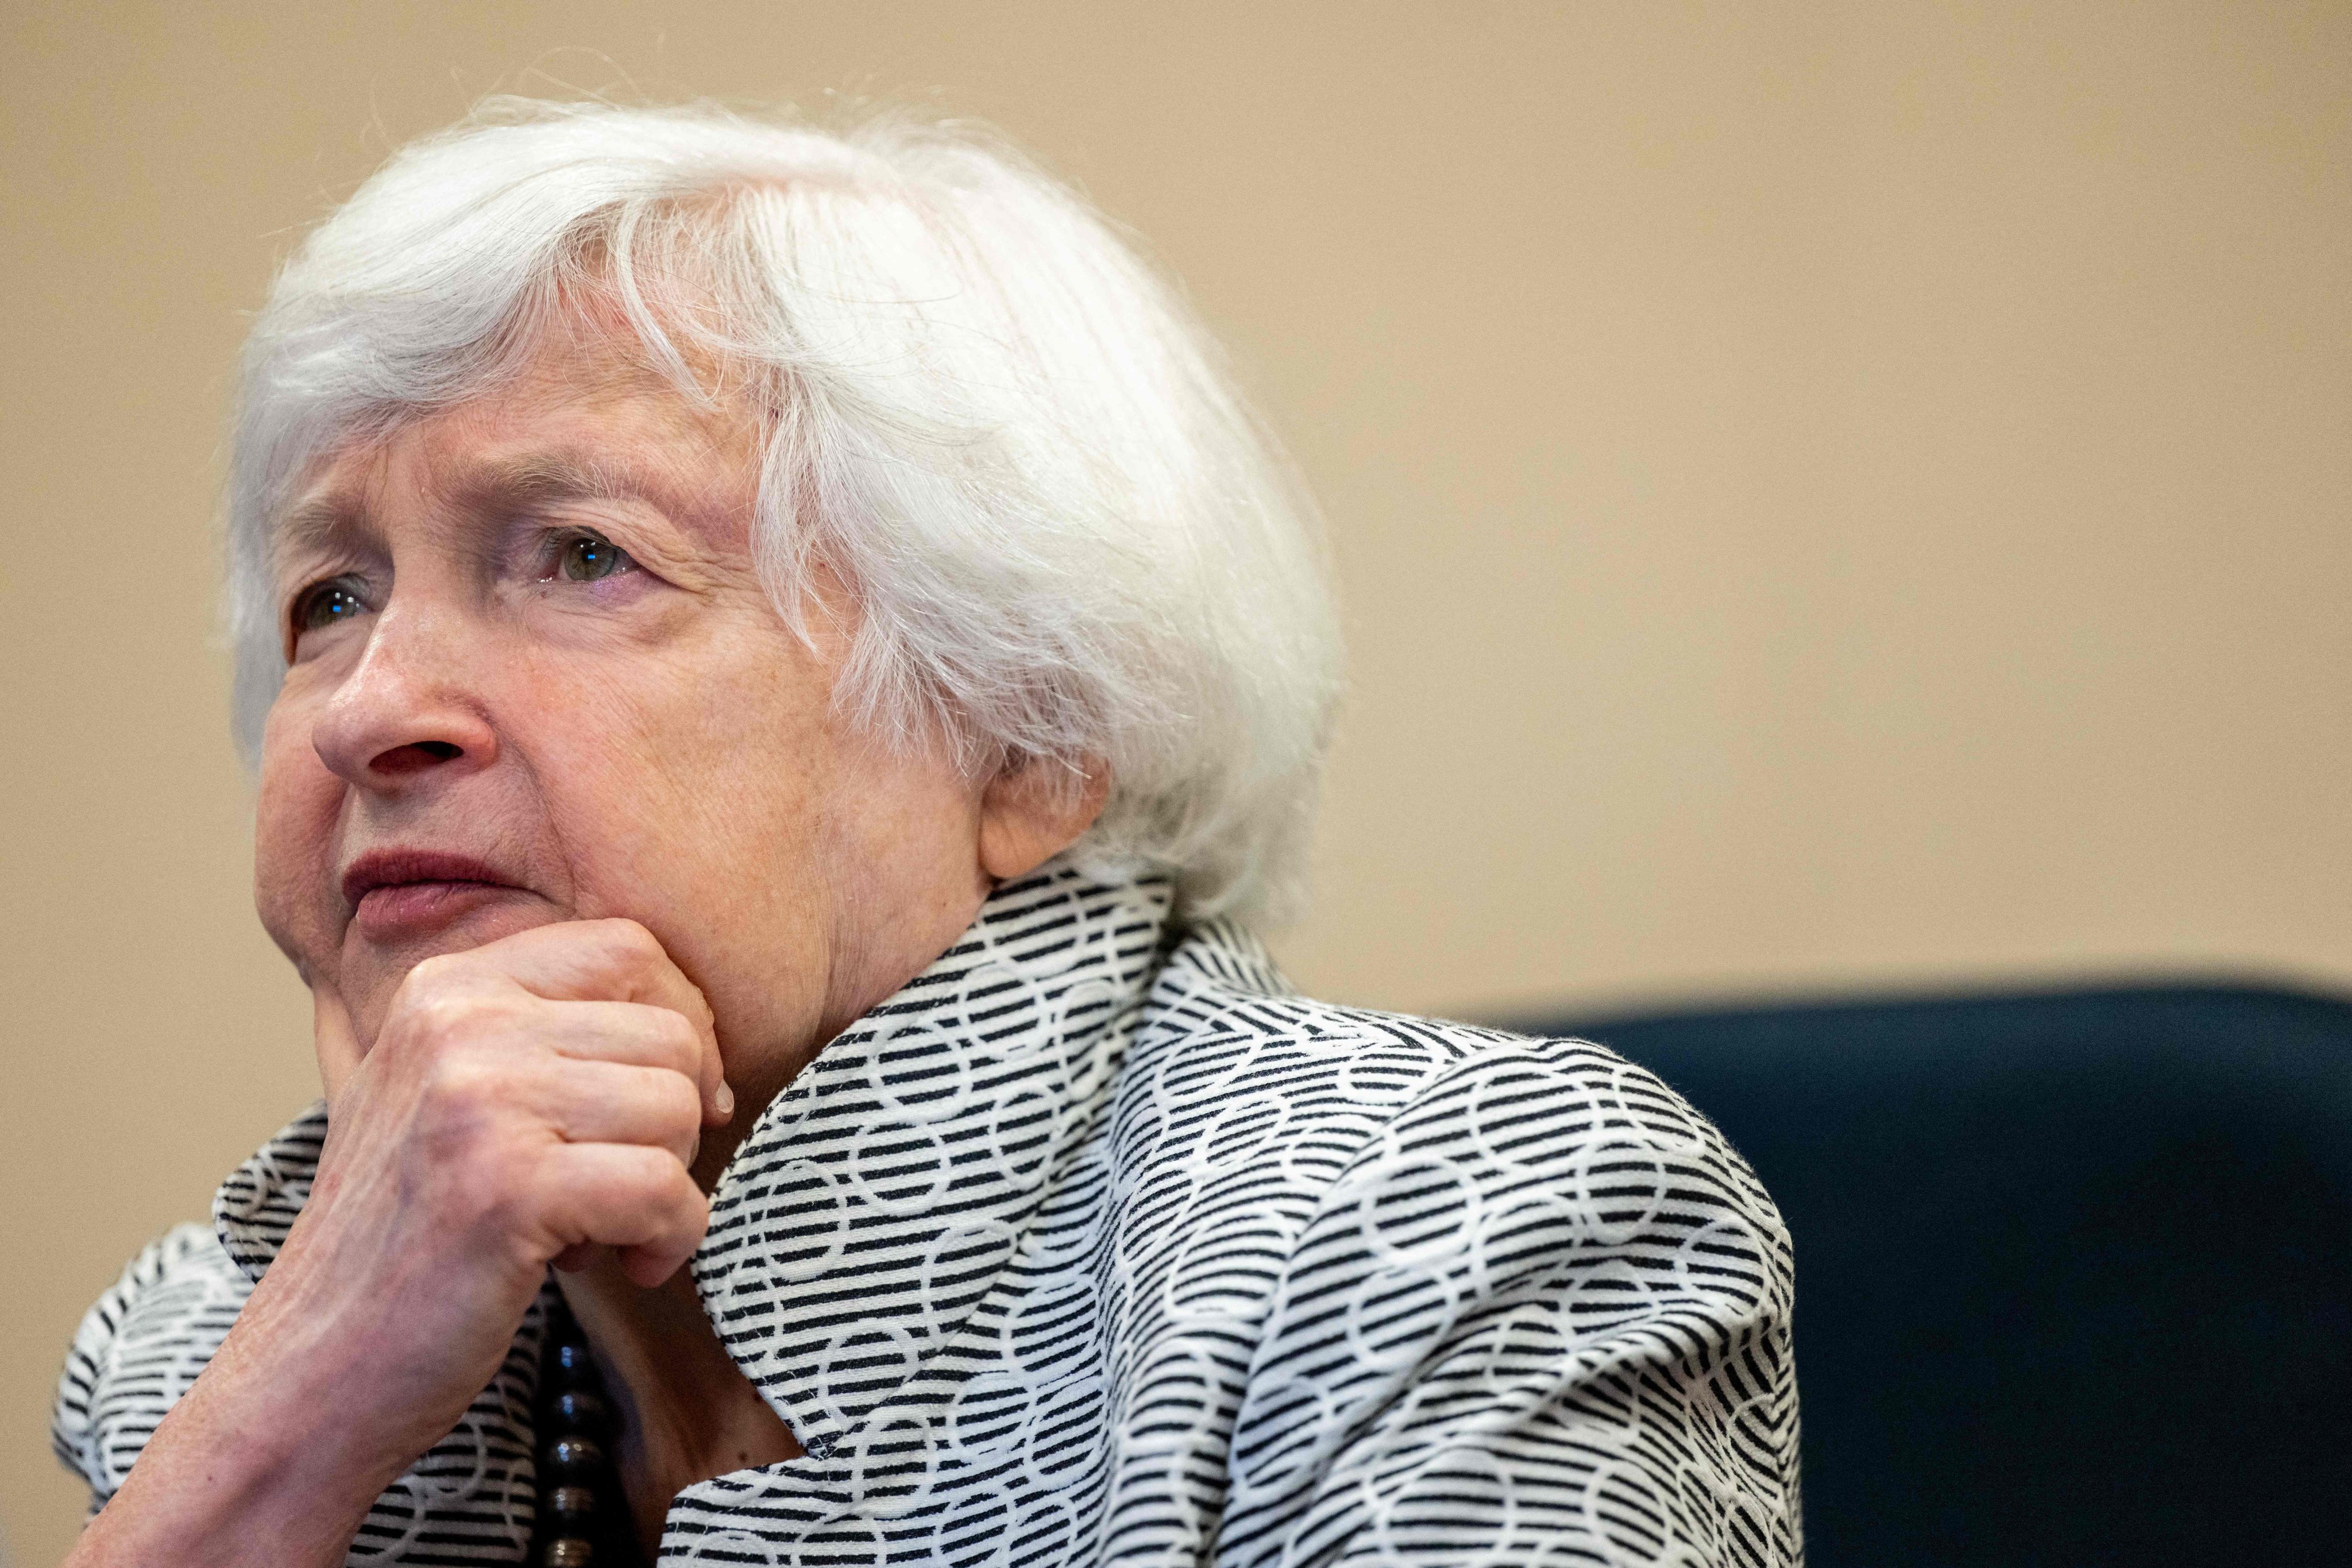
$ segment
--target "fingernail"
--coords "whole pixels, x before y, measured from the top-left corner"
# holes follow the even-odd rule
[[[716,1108],[722,1121],[730,1120],[735,1107],[735,1097],[731,1088],[723,1081],[719,1087],[714,1097]]]

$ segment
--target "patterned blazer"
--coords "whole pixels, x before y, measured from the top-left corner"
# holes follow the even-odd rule
[[[961,1564],[1797,1563],[1801,1559],[1790,1238],[1765,1191],[1717,1131],[1653,1077],[1600,1047],[1326,1005],[1290,994],[1255,939],[1230,925],[1174,926],[1166,885],[1050,870],[996,891],[964,940],[824,1049],[765,1112],[723,1176],[692,1272],[719,1337],[807,1449],[803,1458],[689,1486],[667,1512],[665,1562]],[[202,1370],[303,1206],[327,1125],[315,1106],[225,1182],[210,1230],[183,1226],[146,1250],[86,1318],[61,1380],[54,1439],[103,1506],[172,1403]],[[545,1297],[466,1416],[378,1500],[351,1551],[352,1563],[520,1563],[536,1503],[530,1411]]]

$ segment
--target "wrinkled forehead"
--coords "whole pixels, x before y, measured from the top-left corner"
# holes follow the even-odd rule
[[[679,521],[735,531],[757,493],[765,423],[740,385],[731,389],[716,364],[666,363],[623,320],[582,313],[538,332],[461,397],[441,404],[364,410],[347,419],[299,471],[269,521],[271,556],[282,563],[341,533],[371,528],[395,499],[473,513],[509,510],[575,500],[649,500],[679,515]]]

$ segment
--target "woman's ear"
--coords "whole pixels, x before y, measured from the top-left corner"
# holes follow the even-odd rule
[[[1091,826],[1105,806],[1109,781],[1107,766],[1088,758],[1082,770],[1054,759],[1031,757],[1009,762],[984,788],[981,803],[979,845],[981,869],[992,880],[1003,881],[1022,876],[1066,848]]]

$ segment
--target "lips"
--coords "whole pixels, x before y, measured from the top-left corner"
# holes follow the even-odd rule
[[[467,856],[413,849],[377,849],[358,857],[343,873],[341,889],[357,923],[367,935],[382,937],[416,934],[456,919],[488,901],[522,890],[489,864]]]

